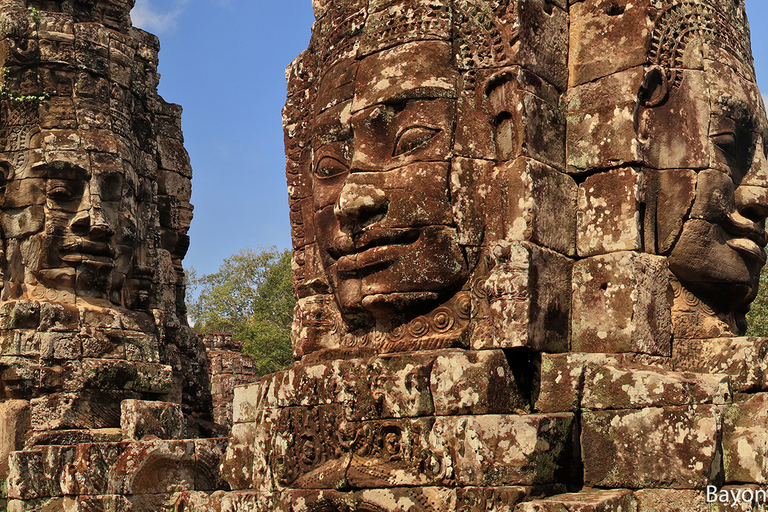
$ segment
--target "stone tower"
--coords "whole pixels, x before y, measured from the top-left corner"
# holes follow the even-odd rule
[[[210,395],[203,369],[205,353],[186,323],[182,261],[189,243],[187,232],[193,211],[189,203],[191,171],[180,128],[181,107],[164,102],[157,94],[157,38],[131,26],[129,15],[133,0],[1,0],[0,5],[0,212],[0,479],[5,479],[9,451],[44,446],[120,440],[121,401],[130,400],[160,400],[181,405],[190,432],[204,432],[210,417]]]
[[[297,307],[293,333],[297,364],[242,391],[235,399],[235,424],[224,474],[235,489],[258,489],[263,510],[320,511],[705,510],[705,486],[765,483],[766,340],[740,337],[765,257],[768,184],[766,113],[756,85],[743,0],[492,0],[350,0],[313,2],[316,17],[311,44],[288,69],[288,100],[284,111]]]

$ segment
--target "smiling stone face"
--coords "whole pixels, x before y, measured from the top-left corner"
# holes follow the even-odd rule
[[[461,287],[467,276],[467,264],[458,240],[449,193],[450,158],[455,118],[458,74],[452,65],[450,45],[440,42],[415,42],[368,57],[360,64],[354,84],[354,96],[318,116],[316,127],[318,141],[313,148],[312,174],[315,211],[314,222],[324,265],[335,288],[342,309],[347,313],[365,311],[376,316],[391,316],[448,297]],[[321,83],[318,104],[328,104],[339,91]],[[338,137],[321,137],[323,126],[328,123],[339,126]],[[326,80],[332,80],[335,75],[332,69]]]
[[[702,18],[717,23],[710,25],[676,15],[686,6],[674,2],[659,19],[651,48],[657,48],[654,65],[647,68],[639,96],[637,114],[638,146],[647,168],[645,174],[657,194],[654,215],[646,218],[646,249],[667,256],[671,272],[685,290],[707,305],[723,323],[725,332],[739,333],[746,329],[744,315],[757,292],[759,273],[766,260],[765,220],[768,215],[768,168],[766,143],[768,132],[765,109],[757,86],[744,30],[743,8],[711,5],[703,2],[694,6]],[[669,45],[670,34],[679,34],[676,46]]]

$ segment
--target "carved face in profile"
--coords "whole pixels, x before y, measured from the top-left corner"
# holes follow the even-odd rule
[[[343,63],[328,72],[321,82],[316,110],[333,105],[316,116],[312,163],[315,231],[325,266],[340,305],[347,315],[365,311],[375,317],[402,314],[455,292],[466,280],[468,269],[462,249],[458,244],[448,189],[451,149],[455,119],[457,73],[451,63],[452,54],[449,44],[444,42],[413,42],[366,57],[360,64]]]
[[[735,54],[716,44],[698,42],[688,46],[682,61],[696,63],[688,69],[671,70],[656,66],[647,71],[641,97],[648,107],[641,114],[640,138],[647,148],[646,163],[656,172],[660,189],[656,223],[657,251],[669,256],[670,269],[686,288],[705,297],[722,312],[734,311],[743,313],[755,295],[760,271],[766,260],[766,241],[765,220],[768,215],[768,166],[766,159],[768,132],[765,110],[750,66]]]

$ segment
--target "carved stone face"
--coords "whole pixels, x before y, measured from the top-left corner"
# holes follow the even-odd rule
[[[353,96],[348,82],[335,87],[326,85],[343,74],[337,70],[327,73],[320,87],[317,105],[337,104],[316,118],[315,138],[320,140],[313,148],[312,170],[316,233],[324,264],[341,307],[347,313],[363,310],[376,316],[403,313],[408,309],[447,296],[462,285],[467,275],[467,264],[462,250],[458,244],[449,194],[450,157],[455,119],[457,74],[451,63],[451,46],[441,42],[415,42],[365,57],[353,77]],[[335,126],[334,134],[322,127]],[[342,97],[342,101],[333,101],[334,95]]]
[[[69,163],[55,162],[37,170],[44,172],[44,207],[45,221],[43,230],[22,242],[22,254],[26,254],[27,266],[26,284],[38,285],[48,289],[69,291],[80,297],[106,298],[120,301],[120,292],[126,276],[130,271],[137,235],[135,187],[127,183],[122,172],[100,170],[90,171]]]
[[[668,87],[669,98],[646,114],[647,145],[654,148],[649,162],[661,177],[660,203],[658,208],[657,231],[661,252],[668,250],[670,269],[690,291],[702,293],[725,311],[738,311],[755,297],[760,270],[766,261],[766,243],[765,220],[768,215],[768,166],[766,159],[768,129],[764,108],[755,82],[742,77],[751,75],[746,66],[733,60],[726,65],[722,55],[703,59],[703,70],[685,70],[680,72],[680,85],[672,88],[663,77],[656,77],[655,94]],[[700,53],[708,57],[715,49],[705,47]]]

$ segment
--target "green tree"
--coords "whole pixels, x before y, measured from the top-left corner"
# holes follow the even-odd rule
[[[274,247],[257,251],[245,249],[225,259],[217,272],[197,278],[193,268],[187,273],[188,291],[196,296],[187,299],[189,317],[196,332],[228,332],[244,344],[243,352],[253,357],[259,376],[279,370],[292,362],[292,352],[290,336],[295,301],[291,287],[291,250],[280,251]]]
[[[747,318],[749,327],[746,335],[752,336],[768,337],[768,265],[761,271],[758,294],[751,306],[750,312],[747,314]]]

